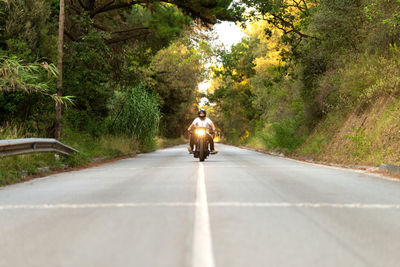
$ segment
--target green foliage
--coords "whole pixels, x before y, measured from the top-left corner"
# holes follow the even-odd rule
[[[56,67],[53,65],[49,65],[46,63],[39,64],[39,63],[24,64],[21,59],[15,56],[8,57],[4,52],[0,51],[0,92],[21,90],[28,93],[37,92],[48,95],[52,85],[54,89],[54,79],[58,74]]]
[[[68,96],[60,97],[55,94],[55,81],[59,73],[53,64],[41,63],[25,63],[16,56],[9,56],[0,50],[0,103],[4,103],[0,108],[4,113],[1,115],[12,114],[16,114],[27,107],[26,102],[22,105],[26,107],[18,107],[18,102],[21,103],[21,99],[36,98],[41,98],[41,96],[51,97],[55,101],[59,101],[63,104],[72,103],[72,97]]]
[[[266,19],[271,26],[281,29],[289,40],[294,37],[307,38],[313,37],[305,32],[304,28],[305,22],[304,20],[309,16],[312,11],[313,6],[314,6],[321,1],[315,0],[296,1],[288,0],[282,0],[278,1],[274,0],[245,0],[241,1],[250,9],[249,15],[250,15],[248,19],[252,20],[257,19]],[[271,32],[269,29],[265,32]]]
[[[9,139],[14,139],[21,138],[25,137],[25,131],[20,125],[8,123],[1,127],[0,128],[0,140]]]
[[[7,10],[6,2],[2,1],[0,1],[0,49],[6,49],[6,37],[4,36],[5,34],[5,28],[7,20],[6,12]]]
[[[250,121],[255,117],[255,111],[252,106],[252,94],[248,84],[234,84],[233,82],[225,81],[225,84],[220,86],[215,90],[213,95],[208,98],[217,104],[218,111],[222,113],[222,118],[216,122],[223,131],[226,139],[230,142],[235,143],[239,142],[242,137],[246,135],[246,131],[251,131]]]
[[[154,9],[145,25],[149,27],[152,31],[156,33],[157,37],[160,38],[160,43],[162,43],[161,40],[167,43],[171,40],[181,35],[182,30],[191,24],[192,20],[189,16],[183,15],[176,6],[169,5],[157,3],[155,3]]]
[[[193,118],[190,115],[193,111],[197,96],[196,91],[198,83],[203,79],[202,75],[204,70],[203,61],[205,47],[201,46],[196,48],[184,43],[183,39],[172,44],[167,48],[160,51],[155,55],[152,61],[151,66],[153,73],[151,86],[159,98],[160,108],[163,117],[160,126],[161,134],[166,137],[173,138],[179,137],[185,133],[185,131]]]
[[[245,39],[231,48],[233,49],[229,52],[221,52],[220,59],[224,67],[225,68],[221,71],[216,70],[215,74],[223,76],[229,76],[236,82],[240,82],[254,75],[255,74],[253,61],[255,58],[252,50],[254,49],[255,45],[254,41],[251,39]]]
[[[393,46],[391,57],[367,54],[356,56],[352,59],[342,68],[338,69],[334,72],[328,73],[321,77],[319,85],[319,93],[316,99],[319,104],[326,114],[330,112],[335,112],[339,110],[344,113],[357,109],[361,111],[367,107],[380,97],[395,95],[399,93],[400,74],[399,70],[400,64],[397,46]]]
[[[17,0],[15,1],[0,1],[0,44],[1,48],[0,53],[0,88],[0,126],[10,122],[23,124],[31,134],[31,136],[50,136],[54,103],[50,98],[57,101],[66,101],[70,102],[71,98],[60,98],[55,96],[57,72],[53,63],[56,57],[56,43],[57,37],[53,34],[57,27],[52,21],[48,0],[33,1],[29,0]]]
[[[314,8],[312,16],[309,20],[309,29],[314,32],[318,33],[319,38],[323,40],[320,45],[323,45],[319,50],[333,53],[342,53],[346,50],[351,49],[356,51],[363,47],[360,45],[365,37],[365,31],[362,30],[363,25],[367,22],[363,8],[363,1],[359,0],[354,1],[346,0],[322,0],[318,6]]]
[[[110,51],[104,41],[103,34],[98,32],[87,25],[85,27],[84,22],[78,21],[83,29],[90,29],[80,42],[70,42],[66,48],[64,63],[64,94],[73,95],[75,99],[75,105],[65,111],[66,122],[75,130],[80,131],[87,131],[94,135],[101,135],[104,131],[104,119],[108,116],[107,106],[107,102],[114,92],[111,83],[109,82],[111,73],[111,67],[108,62],[110,58]]]
[[[56,62],[56,51],[57,38],[53,35],[57,29],[57,24],[54,24],[54,18],[51,17],[50,3],[46,0],[14,0],[12,1],[5,1],[6,3],[4,7],[5,23],[4,28],[4,37],[7,41],[7,48],[10,53],[18,55],[25,61],[32,62],[38,59],[42,61],[52,62]]]
[[[173,146],[180,145],[184,144],[188,142],[189,141],[181,137],[171,139],[159,137],[156,141],[156,148],[165,148]]]
[[[370,150],[370,142],[367,138],[365,132],[365,130],[361,128],[357,128],[356,130],[355,128],[355,133],[352,135],[345,135],[346,138],[348,138],[353,141],[354,146],[352,150],[352,152],[353,156],[358,158],[359,160],[363,160],[368,154]]]
[[[101,160],[123,156],[129,156],[139,152],[139,142],[130,136],[120,135],[111,135],[107,134],[98,137],[94,137],[89,134],[85,133],[74,132],[67,129],[63,133],[62,142],[77,149],[80,153],[73,154],[67,157],[62,156],[57,157],[52,153],[43,153],[23,155],[3,158],[0,158],[0,185],[4,185],[14,183],[26,179],[27,176],[34,175],[45,175],[53,171],[58,171],[67,168],[84,166],[95,160]],[[9,124],[4,127],[0,127],[0,139],[19,138],[28,137],[25,129],[15,125]]]
[[[378,49],[387,49],[390,44],[397,43],[399,39],[400,35],[400,23],[399,25],[400,3],[396,0],[389,0],[383,1],[373,0],[369,0],[364,8],[365,15],[368,20],[367,26],[368,32],[367,30],[368,35],[367,39],[368,43],[367,49],[371,49],[376,51]]]
[[[163,1],[154,1],[148,4],[126,3],[106,3],[100,0],[94,0],[92,6],[74,2],[68,3],[66,7],[65,35],[63,77],[63,95],[74,95],[74,104],[63,111],[63,125],[77,131],[88,132],[96,137],[106,133],[105,120],[109,114],[107,104],[114,93],[114,89],[120,87],[136,87],[141,83],[155,89],[165,116],[174,121],[173,126],[165,130],[171,135],[180,135],[183,124],[179,117],[187,113],[195,101],[195,91],[197,83],[201,78],[201,66],[204,62],[193,44],[187,38],[188,48],[185,48],[188,53],[172,59],[162,59],[162,50],[183,34],[194,36],[189,28],[195,19],[203,19],[204,24],[214,23],[217,18],[235,18],[234,10],[228,10],[231,1],[177,1],[173,4]],[[0,46],[10,55],[3,65],[3,70],[9,65],[8,79],[2,79],[2,91],[19,88],[26,91],[54,93],[55,85],[53,79],[51,86],[44,80],[45,74],[37,75],[39,70],[52,72],[57,55],[57,38],[59,1],[51,0],[16,0],[14,1],[0,1]],[[7,120],[7,116],[26,125],[38,123],[32,119],[39,116],[35,112],[41,108],[43,112],[41,117],[47,117],[48,125],[40,125],[40,134],[51,133],[55,116],[51,112],[53,102],[36,101],[37,95],[25,96],[18,92],[5,92],[0,97],[2,120]],[[177,82],[160,74],[161,69],[177,65]],[[25,64],[25,62],[44,62],[50,62],[41,69],[39,64]],[[174,92],[176,96],[170,97],[169,91]]]
[[[271,125],[272,130],[272,134],[271,138],[267,140],[268,147],[282,149],[288,152],[292,152],[304,142],[304,137],[299,135],[299,131],[300,125],[294,120],[289,118],[285,118],[280,122],[276,122]]]
[[[220,114],[219,118],[216,122],[224,133],[225,138],[228,142],[235,143],[241,142],[251,129],[252,131],[251,121],[256,117],[257,113],[252,104],[254,95],[248,79],[255,73],[253,64],[254,56],[249,48],[253,44],[251,39],[246,39],[234,46],[230,52],[223,52],[220,56],[223,67],[214,69],[215,83],[208,97],[211,102],[216,104],[216,109]]]
[[[139,150],[139,142],[130,136],[119,134],[106,134],[96,137],[84,132],[76,132],[69,130],[65,130],[61,140],[66,144],[76,149],[80,152],[71,156],[62,158],[62,163],[70,167],[76,167],[88,164],[94,159],[105,159],[134,154]]]
[[[342,111],[344,110],[339,110],[335,111],[331,111],[327,114],[325,119],[315,127],[311,133],[305,141],[297,151],[298,153],[312,157],[316,157],[323,156],[323,152],[324,153],[337,132],[337,131],[345,121],[347,114]]]
[[[44,171],[41,167],[49,167],[49,169],[62,169],[62,163],[55,158],[54,154],[44,154],[40,155],[38,154],[36,155],[28,155],[16,156],[5,158],[1,158],[0,165],[0,186],[14,183],[25,179],[27,176],[40,174]]]
[[[54,135],[55,118],[54,103],[48,96],[58,101],[75,101],[63,109],[62,126],[62,140],[82,152],[58,161],[51,155],[30,155],[0,160],[0,185],[23,179],[28,174],[37,174],[42,166],[48,166],[51,170],[60,169],[64,166],[81,166],[90,162],[93,157],[115,157],[128,154],[140,147],[143,152],[157,147],[154,136],[158,133],[161,115],[165,117],[161,125],[163,136],[180,136],[191,119],[190,114],[195,106],[197,85],[204,77],[204,64],[212,52],[209,46],[203,42],[203,34],[197,30],[204,26],[210,26],[219,19],[240,19],[239,9],[229,8],[232,1],[204,0],[178,1],[152,1],[138,4],[134,1],[114,1],[92,0],[90,5],[85,1],[69,1],[66,6],[64,45],[62,98],[55,97],[57,74],[55,66],[57,54],[59,0],[0,0],[0,139],[23,137],[50,137]],[[183,141],[163,141],[160,146]]]
[[[136,86],[138,87],[129,88],[123,91],[115,91],[113,97],[110,102],[108,107],[110,111],[109,123],[108,124],[110,129],[113,133],[129,135],[138,140],[144,145],[150,145],[158,131],[158,127],[160,116],[157,100],[155,96],[147,91],[143,86]]]
[[[400,29],[398,21],[400,10],[399,0],[378,0],[356,1],[345,0],[297,1],[269,1],[247,0],[242,3],[252,7],[250,14],[256,16],[256,20],[265,19],[268,23],[253,25],[264,25],[265,37],[250,32],[258,27],[249,27],[250,37],[222,57],[222,67],[215,70],[213,94],[208,97],[216,104],[217,117],[228,140],[243,142],[246,130],[250,131],[250,137],[246,142],[257,145],[262,141],[267,148],[282,150],[289,152],[297,151],[310,155],[319,155],[328,148],[335,133],[349,114],[354,113],[361,114],[374,104],[377,99],[388,97],[397,98],[399,91],[399,69],[397,45],[400,41]],[[363,129],[350,138],[355,144],[357,156],[365,155],[369,147],[364,141]],[[281,43],[274,47],[281,52],[280,59],[271,61],[277,52],[270,50],[279,35]],[[250,94],[243,97],[238,93],[238,88],[248,87]],[[243,116],[250,111],[254,116]],[[237,117],[236,110],[242,115]]]
[[[63,132],[62,142],[77,149],[81,153],[76,153],[66,157],[62,156],[58,157],[51,153],[30,154],[3,158],[0,158],[0,186],[15,183],[27,179],[27,176],[37,176],[46,175],[54,171],[61,171],[72,168],[90,166],[93,162],[95,165],[104,160],[110,159],[123,156],[133,156],[137,153],[145,152],[157,148],[164,148],[173,145],[183,144],[187,141],[181,138],[173,139],[157,139],[157,144],[152,147],[142,147],[136,139],[129,135],[113,135],[107,134],[96,138],[86,133],[80,133],[67,130]],[[24,129],[10,124],[5,127],[0,127],[0,139],[25,137]]]

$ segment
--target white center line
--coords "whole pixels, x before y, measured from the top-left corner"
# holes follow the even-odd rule
[[[211,232],[210,227],[209,215],[206,190],[204,169],[204,165],[202,162],[199,164],[199,168],[197,184],[196,207],[195,214],[194,233],[193,240],[192,263],[192,267],[214,267],[215,265],[214,257],[213,253]]]

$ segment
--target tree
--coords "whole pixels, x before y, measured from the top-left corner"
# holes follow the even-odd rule
[[[59,76],[57,85],[58,89],[57,92],[57,96],[60,97],[62,96],[63,74],[63,56],[64,34],[64,9],[65,7],[64,0],[60,0],[59,24],[59,28],[58,49],[58,63],[57,67]],[[60,101],[56,101],[56,118],[55,133],[55,137],[59,139],[61,136],[61,124],[62,110],[61,103]]]
[[[229,8],[232,0],[164,0],[160,1],[142,0],[0,0],[0,46],[10,59],[14,54],[24,68],[30,66],[30,62],[41,70],[38,80],[22,80],[34,94],[24,94],[21,89],[12,90],[0,95],[1,117],[4,121],[14,116],[13,120],[28,126],[29,130],[43,136],[60,136],[61,109],[58,103],[54,114],[54,103],[39,93],[40,84],[47,79],[46,72],[41,63],[34,63],[44,61],[58,65],[59,72],[58,97],[54,94],[57,88],[54,76],[50,81],[46,93],[59,100],[62,95],[74,95],[74,105],[62,111],[62,122],[68,130],[85,132],[97,137],[107,131],[106,120],[111,115],[107,105],[115,94],[116,87],[123,94],[131,88],[136,88],[143,85],[143,89],[155,94],[162,105],[164,116],[170,116],[176,123],[167,130],[175,136],[181,134],[182,122],[177,116],[184,116],[195,105],[197,83],[202,79],[203,57],[200,46],[190,37],[185,40],[179,38],[190,31],[191,26],[208,27],[220,19],[236,20],[240,18],[237,8]],[[176,106],[178,110],[168,110],[168,106]],[[65,4],[64,21],[62,11]],[[24,106],[24,112],[18,111]],[[176,54],[168,54],[176,50]],[[25,74],[33,75],[33,71]],[[169,77],[176,77],[175,81]]]
[[[251,122],[255,117],[257,111],[252,107],[253,98],[252,87],[248,80],[255,74],[254,67],[254,58],[253,49],[255,44],[252,39],[247,38],[233,47],[230,52],[224,52],[220,55],[222,66],[214,69],[214,81],[207,98],[212,102],[216,104],[216,111],[220,113],[220,125],[228,141],[233,142],[237,142],[248,133],[251,127]]]
[[[82,130],[93,129],[92,134],[97,134],[97,130],[103,128],[99,125],[107,116],[107,111],[106,105],[108,98],[112,96],[115,87],[127,88],[146,83],[145,79],[150,77],[149,73],[150,65],[157,53],[182,35],[189,27],[195,23],[203,25],[213,23],[218,19],[226,18],[235,19],[234,10],[228,9],[230,1],[221,1],[217,0],[207,1],[167,1],[77,0],[67,0],[66,4],[68,7],[65,28],[66,38],[64,72],[64,93],[76,96],[76,104],[66,117],[74,129]],[[171,82],[166,81],[160,88],[168,88],[167,84],[175,88]],[[180,95],[180,101],[185,102],[184,95]],[[193,21],[193,19],[201,19],[203,23]],[[160,83],[165,82],[157,74]],[[194,86],[189,89],[194,90]]]
[[[161,112],[163,116],[161,128],[162,134],[168,137],[176,137],[184,134],[185,126],[190,123],[192,110],[196,102],[196,92],[198,83],[201,81],[202,77],[203,68],[201,51],[186,45],[179,40],[167,48],[159,51],[153,60],[151,66],[154,72],[153,76],[155,83],[153,87],[160,100],[160,104]]]
[[[153,13],[160,11],[160,6],[167,7],[172,5],[177,7],[185,14],[194,19],[199,19],[206,25],[214,24],[218,19],[225,20],[240,20],[240,10],[234,9],[229,9],[232,0],[223,1],[215,0],[166,0],[160,1],[138,0],[131,0],[127,1],[119,0],[68,0],[68,4],[70,8],[71,15],[84,16],[88,16],[92,21],[94,27],[100,31],[107,33],[106,43],[113,44],[143,37],[151,33],[152,29],[149,25],[144,25],[133,21],[129,21],[127,14],[136,7],[141,7]],[[74,25],[70,24],[66,31],[67,36],[74,40],[79,40],[81,36],[73,31]],[[115,23],[118,19],[119,23]]]
[[[0,1],[0,47],[12,54],[16,55],[25,62],[44,61],[51,63],[55,63],[57,56],[57,51],[56,46],[57,38],[54,34],[56,33],[56,26],[55,19],[52,15],[49,0],[22,0],[4,1]]]
[[[309,38],[318,39],[318,37],[306,32],[304,28],[305,19],[310,16],[313,8],[319,5],[320,0],[283,0],[279,1],[271,0],[243,0],[243,3],[251,9],[249,19],[262,19],[268,21],[269,24],[282,31],[284,35],[288,35],[295,36],[299,38]],[[270,30],[267,32],[271,33]]]

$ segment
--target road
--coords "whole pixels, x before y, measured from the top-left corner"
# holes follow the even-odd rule
[[[88,169],[54,175],[0,189],[0,266],[15,267],[24,266],[65,266],[210,267],[286,267],[400,266],[400,183],[395,180],[381,178],[361,172],[317,165],[276,157],[219,144],[220,153],[201,163],[188,155],[183,145]]]

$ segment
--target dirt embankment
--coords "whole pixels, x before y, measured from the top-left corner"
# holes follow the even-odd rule
[[[367,108],[363,109],[359,109],[350,114],[337,129],[331,129],[333,132],[322,149],[319,158],[331,162],[372,165],[378,165],[382,163],[400,164],[400,101],[394,98],[386,97],[376,101]]]

